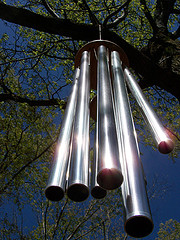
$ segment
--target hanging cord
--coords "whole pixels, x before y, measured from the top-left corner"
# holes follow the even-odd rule
[[[99,24],[99,39],[102,40],[102,26],[103,25]]]

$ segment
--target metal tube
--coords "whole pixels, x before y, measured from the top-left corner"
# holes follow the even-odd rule
[[[97,120],[96,127],[95,135],[94,148],[94,153],[92,165],[91,170],[91,194],[94,198],[98,199],[102,199],[103,198],[107,195],[107,191],[101,187],[99,185],[97,182],[98,163],[98,149],[99,151],[98,144],[98,122]]]
[[[135,98],[141,110],[143,116],[146,122],[149,126],[153,137],[160,152],[165,154],[169,153],[173,150],[174,146],[174,144],[172,140],[171,140],[159,119],[149,103],[146,98],[138,84],[127,67],[126,67],[124,71],[126,78],[127,83],[129,88],[131,92]]]
[[[133,237],[144,237],[151,233],[153,226],[146,190],[144,178],[141,163],[140,157],[134,125],[130,108],[129,101],[125,84],[124,79],[123,72],[118,52],[113,51],[111,56],[112,62],[112,66],[114,81],[114,93],[116,113],[116,122],[119,136],[118,139],[122,154],[121,156],[123,176],[124,176],[124,181],[121,187],[124,207],[125,217],[125,230],[127,234]]]
[[[106,48],[102,44],[98,49],[98,70],[97,79],[98,83],[97,90],[97,101],[98,131],[98,142],[99,146],[98,155],[98,170],[97,181],[100,186],[105,189],[110,190],[117,188],[121,185],[123,181],[123,177],[121,171],[117,138],[114,114],[112,94],[111,82]]]
[[[68,102],[66,108],[63,121],[62,124],[61,129],[56,148],[54,160],[52,164],[52,166],[47,186],[45,190],[45,194],[48,199],[52,201],[57,201],[61,200],[64,196],[66,181],[66,175],[68,166],[69,158],[70,144],[73,125],[74,116],[75,112],[77,95],[79,74],[80,70],[77,68],[74,75],[74,82]]]
[[[68,182],[67,194],[70,199],[77,202],[84,201],[89,195],[89,180],[88,182],[89,176],[89,107],[90,91],[89,68],[89,54],[86,50],[82,54],[80,70],[79,85],[77,101],[76,111],[75,115],[74,128],[72,143],[72,155],[70,165],[69,179]]]

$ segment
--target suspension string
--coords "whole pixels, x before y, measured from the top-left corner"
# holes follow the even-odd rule
[[[99,39],[102,40],[102,26],[103,25],[99,24]]]

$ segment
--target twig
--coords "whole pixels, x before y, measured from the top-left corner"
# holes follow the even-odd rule
[[[96,26],[100,24],[100,23],[96,17],[92,12],[87,3],[86,0],[82,0],[83,3],[89,14],[90,19],[92,23]]]
[[[54,239],[58,226],[63,213],[66,206],[68,202],[68,199],[66,199],[65,203],[62,208],[57,220],[56,223],[55,227],[53,232],[52,239]]]
[[[73,232],[68,236],[67,240],[73,239],[72,238],[74,235],[78,230],[81,226],[82,225],[94,215],[99,209],[98,207],[96,210],[91,213],[93,214],[91,214],[87,217],[85,217],[83,221],[78,224]]]
[[[51,7],[46,0],[42,0],[42,2],[46,9],[51,15],[52,16],[56,18],[60,18],[59,17],[56,13]]]
[[[143,11],[151,26],[154,32],[158,31],[157,30],[157,27],[155,22],[152,16],[151,15],[151,14],[147,6],[146,1],[147,0],[140,0],[140,2],[144,7]]]
[[[54,140],[53,142],[51,142],[49,146],[43,150],[40,154],[31,160],[19,169],[12,177],[4,186],[0,191],[0,194],[2,194],[9,186],[19,174],[25,170],[26,168],[38,159],[46,152],[50,149],[55,142]]]
[[[112,28],[116,26],[122,21],[123,21],[127,14],[127,9],[129,4],[131,0],[128,0],[123,4],[116,10],[112,13],[108,15],[105,19],[103,23],[103,26],[107,28]],[[116,18],[113,22],[108,24],[108,21],[114,16],[119,13],[122,9],[124,9],[122,14],[121,16]]]
[[[46,240],[47,238],[47,213],[49,206],[49,201],[48,203],[45,210],[44,217],[44,239]]]
[[[30,106],[56,106],[54,105],[58,106],[59,105],[61,100],[59,99],[53,99],[55,98],[44,100],[39,100],[29,99],[25,97],[21,97],[15,94],[0,94],[0,102],[4,101],[8,101],[10,100],[16,102],[22,103],[26,103]]]

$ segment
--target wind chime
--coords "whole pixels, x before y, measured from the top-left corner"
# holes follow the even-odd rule
[[[75,58],[75,70],[72,90],[69,97],[64,117],[52,167],[45,193],[47,198],[52,201],[58,201],[62,199],[65,193],[72,200],[78,202],[84,201],[88,198],[90,189],[93,197],[99,199],[105,197],[108,190],[112,190],[121,186],[125,217],[125,230],[127,234],[133,237],[144,237],[151,233],[153,228],[153,224],[146,191],[146,183],[141,162],[137,139],[127,92],[126,83],[135,98],[144,118],[149,126],[157,146],[161,153],[170,153],[173,149],[174,145],[155,113],[146,99],[141,89],[128,68],[128,58],[122,49],[114,43],[100,39],[89,43],[80,49]],[[96,122],[96,129],[94,149],[94,157],[92,167],[89,174],[90,165],[89,154],[89,121],[90,115]],[[90,88],[97,89],[97,100],[93,100],[90,104]]]

